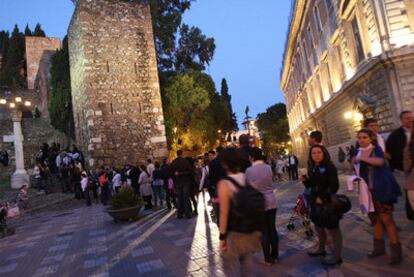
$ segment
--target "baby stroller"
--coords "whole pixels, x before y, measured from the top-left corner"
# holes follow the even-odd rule
[[[293,211],[288,223],[286,227],[290,231],[292,231],[296,229],[295,225],[294,223],[297,218],[302,218],[302,224],[305,229],[305,234],[308,239],[312,237],[314,232],[313,231],[310,225],[310,214],[308,206],[308,203],[304,194],[300,194],[297,198],[296,205],[293,209]]]
[[[0,204],[0,239],[14,234],[15,233],[15,229],[12,227],[8,227],[7,222],[8,209],[8,205],[6,204],[7,205]]]

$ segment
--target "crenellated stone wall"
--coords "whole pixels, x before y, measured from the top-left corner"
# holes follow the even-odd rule
[[[149,6],[137,3],[131,3],[119,0],[79,0],[68,30],[71,74],[72,97],[77,140],[89,161],[89,166],[110,165],[119,166],[128,163],[144,162],[147,158],[160,159],[168,154],[158,76],[152,26]]]

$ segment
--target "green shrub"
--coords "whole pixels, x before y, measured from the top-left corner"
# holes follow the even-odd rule
[[[126,208],[138,206],[143,204],[143,202],[142,198],[134,194],[134,189],[129,187],[125,187],[120,190],[118,194],[113,195],[112,200],[112,209],[116,210]]]

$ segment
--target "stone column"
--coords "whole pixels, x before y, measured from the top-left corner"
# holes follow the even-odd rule
[[[20,189],[21,186],[25,184],[29,185],[29,176],[26,171],[24,167],[24,161],[23,142],[24,138],[23,137],[21,125],[22,119],[22,112],[17,110],[12,112],[13,128],[14,138],[15,158],[16,170],[13,174],[11,178],[11,187],[14,189]]]

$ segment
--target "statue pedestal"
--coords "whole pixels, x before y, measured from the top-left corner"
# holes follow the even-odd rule
[[[19,189],[25,184],[29,185],[29,176],[26,172],[25,170],[21,172],[16,171],[11,177],[11,188],[14,189]]]

